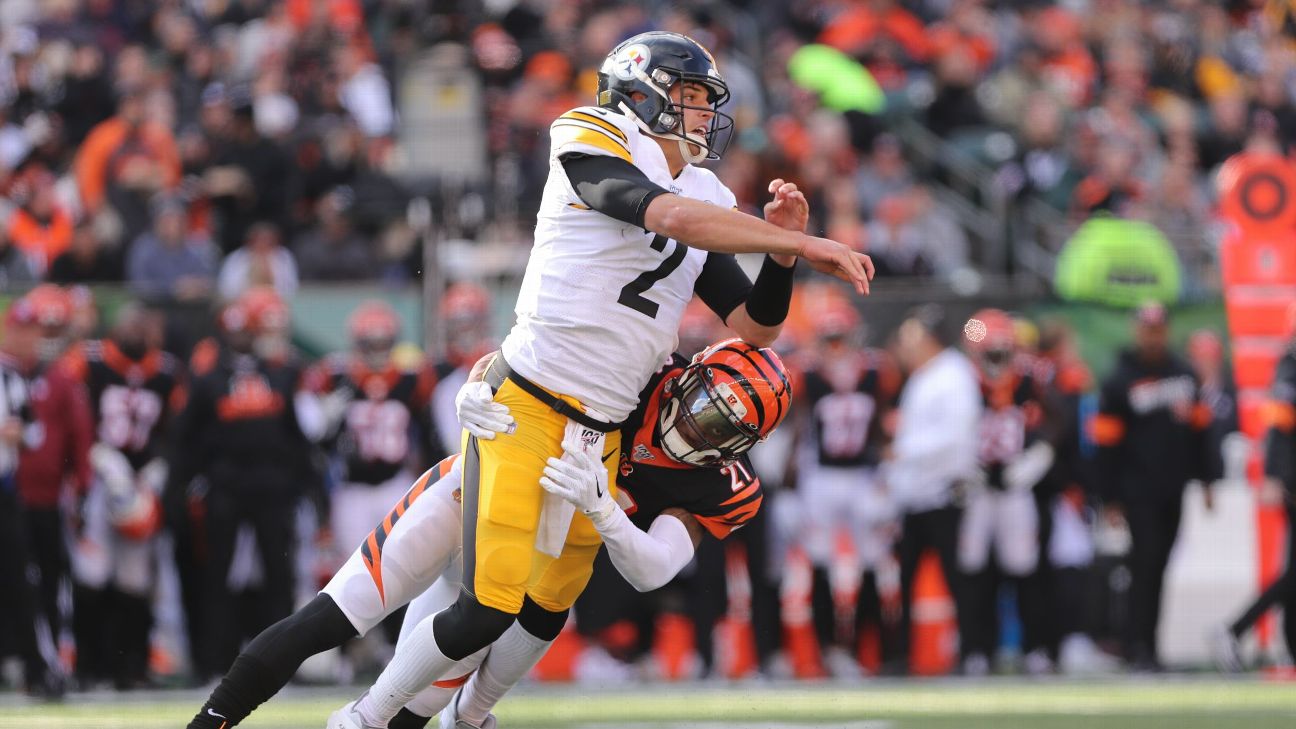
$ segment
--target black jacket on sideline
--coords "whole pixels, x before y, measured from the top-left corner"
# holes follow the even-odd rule
[[[1264,474],[1281,481],[1290,496],[1296,496],[1296,342],[1292,343],[1277,365],[1268,408],[1269,422],[1264,442]]]
[[[1209,408],[1202,403],[1199,381],[1186,362],[1170,352],[1162,363],[1154,365],[1141,361],[1133,350],[1124,350],[1114,370],[1102,384],[1098,413],[1091,424],[1091,433],[1098,448],[1098,491],[1106,501],[1123,504],[1180,498],[1187,481],[1206,478],[1209,460],[1205,434],[1211,418]]]

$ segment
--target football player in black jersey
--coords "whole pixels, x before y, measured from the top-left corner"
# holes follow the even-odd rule
[[[220,323],[224,332],[223,342],[201,342],[192,354],[186,406],[176,414],[175,439],[185,447],[175,449],[168,480],[169,510],[185,512],[193,507],[191,486],[200,475],[207,484],[199,524],[207,557],[202,589],[205,630],[193,633],[206,640],[198,673],[208,675],[226,670],[235,658],[243,628],[236,616],[237,594],[227,585],[239,530],[245,523],[254,531],[264,577],[256,616],[266,624],[292,613],[295,585],[294,556],[296,544],[293,524],[299,501],[319,490],[319,473],[298,400],[302,372],[288,341],[289,309],[273,288],[251,288],[222,311]]]
[[[965,342],[978,372],[984,405],[979,426],[978,461],[982,474],[967,490],[959,546],[959,562],[965,574],[965,615],[962,622],[968,628],[963,638],[964,672],[973,676],[987,673],[998,637],[996,610],[998,587],[1002,581],[1014,581],[1022,625],[1025,669],[1033,675],[1052,671],[1049,629],[1053,623],[1043,565],[1051,494],[1044,482],[1054,464],[1063,426],[1056,414],[1060,408],[1037,380],[1038,364],[1019,347],[1012,318],[1000,309],[985,309],[973,314],[965,328]]]
[[[858,676],[858,630],[866,621],[874,623],[885,638],[894,638],[893,626],[885,625],[884,595],[898,596],[898,566],[891,553],[898,529],[896,508],[875,475],[883,448],[883,419],[894,407],[899,384],[899,372],[884,353],[861,346],[859,314],[849,302],[834,301],[817,314],[816,331],[819,346],[806,354],[798,388],[800,392],[796,410],[796,488],[803,527],[799,539],[812,565],[811,612],[826,671],[839,678]],[[833,569],[844,562],[838,539],[849,537],[857,570]]]
[[[430,401],[436,380],[431,367],[421,356],[403,357],[393,354],[402,325],[396,312],[381,299],[362,302],[348,319],[352,350],[331,355],[307,371],[304,380],[306,389],[319,395],[326,425],[324,445],[334,457],[338,482],[331,495],[332,535],[341,545],[356,545],[403,495],[420,468],[410,473],[411,461],[425,466],[440,459],[440,446],[431,425]]]
[[[165,428],[183,394],[181,365],[160,347],[161,323],[158,317],[133,302],[120,308],[108,338],[83,342],[68,353],[64,361],[69,372],[88,387],[96,442],[89,454],[95,475],[82,515],[84,527],[73,554],[76,611],[74,621],[77,649],[76,674],[82,683],[112,678],[122,687],[147,681],[152,588],[157,576],[154,536],[161,524],[160,495],[166,479]]]
[[[665,583],[689,561],[695,544],[707,533],[722,539],[757,512],[762,500],[761,486],[745,460],[745,451],[776,428],[788,409],[791,393],[784,367],[774,352],[733,341],[715,345],[690,362],[677,355],[652,378],[625,433],[623,453],[607,456],[621,458],[622,508],[609,507],[607,487],[585,481],[600,469],[581,462],[557,464],[549,484],[574,495],[581,483],[592,487],[597,521],[614,533],[603,535],[614,564],[637,588],[651,589]],[[459,465],[444,464],[424,474],[315,600],[253,641],[188,727],[232,727],[286,683],[302,660],[373,628],[386,616],[425,591],[448,566],[460,540]],[[460,711],[485,714],[497,699],[539,659],[566,622],[566,614],[538,625],[526,611],[501,639],[508,659],[486,663],[483,679],[440,682],[409,705],[423,712],[402,711],[390,727],[424,726],[457,689],[467,684]],[[512,418],[489,398],[489,387],[479,380],[490,357],[482,359],[457,401],[465,430],[486,439],[512,426]],[[445,606],[442,602],[422,611],[427,615]],[[443,591],[452,601],[458,590]],[[406,631],[418,637],[412,624]]]

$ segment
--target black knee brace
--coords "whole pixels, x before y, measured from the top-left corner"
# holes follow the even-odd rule
[[[528,596],[524,600],[522,608],[517,617],[517,621],[526,632],[539,639],[549,641],[555,640],[567,622],[569,610],[554,612],[546,610],[535,603]]]
[[[462,591],[455,603],[435,616],[433,627],[437,645],[445,656],[453,660],[460,660],[493,643],[516,619],[515,615],[480,604],[474,597]]]

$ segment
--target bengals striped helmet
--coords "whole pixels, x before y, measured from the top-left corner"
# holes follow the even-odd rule
[[[368,368],[380,370],[388,365],[400,331],[401,323],[398,315],[392,307],[382,300],[372,299],[361,303],[348,319],[348,328],[354,350]]]
[[[987,308],[974,313],[964,326],[964,337],[969,351],[980,368],[991,379],[997,378],[1012,361],[1016,353],[1017,345],[1016,330],[1012,318],[1002,310]]]
[[[739,339],[730,339],[712,345],[696,355],[688,367],[669,381],[664,389],[659,424],[661,449],[673,460],[700,467],[722,467],[732,462],[771,433],[787,414],[792,396],[789,376],[779,356],[770,348],[757,348]]]

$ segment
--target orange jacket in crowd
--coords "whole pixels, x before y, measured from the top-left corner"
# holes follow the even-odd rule
[[[61,209],[56,208],[48,221],[42,222],[32,215],[27,210],[20,208],[12,214],[5,229],[5,237],[29,259],[35,263],[38,271],[42,274],[57,257],[69,248],[73,233],[73,225],[71,217]]]
[[[97,125],[86,138],[77,155],[74,165],[75,174],[83,205],[87,213],[96,212],[103,203],[110,178],[115,174],[124,157],[146,154],[159,164],[163,173],[162,187],[169,189],[176,187],[181,179],[181,159],[173,136],[166,126],[154,121],[145,121],[138,126],[137,149],[124,150],[129,140],[130,126],[119,117],[113,117]]]

